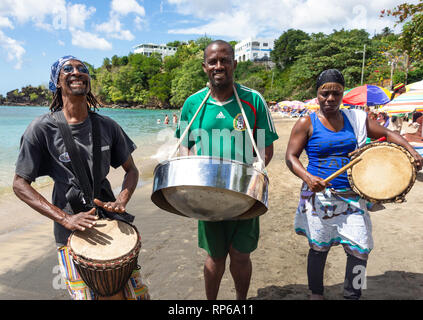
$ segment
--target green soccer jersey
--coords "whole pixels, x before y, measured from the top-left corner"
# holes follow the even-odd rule
[[[197,155],[206,155],[235,160],[250,164],[253,162],[254,157],[253,148],[244,118],[234,94],[230,99],[220,104],[210,96],[197,116],[184,139],[182,145],[186,146],[190,149],[195,146]],[[236,89],[258,148],[260,150],[272,144],[278,137],[272,118],[264,98],[256,91],[238,84],[236,84]],[[205,88],[190,96],[184,103],[175,136],[180,138],[204,99],[209,89]]]

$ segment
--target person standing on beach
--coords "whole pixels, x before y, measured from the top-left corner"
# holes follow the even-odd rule
[[[54,221],[54,235],[58,251],[60,268],[71,297],[76,300],[98,299],[82,280],[75,270],[67,245],[68,238],[75,229],[81,231],[95,226],[97,218],[95,214],[96,208],[85,206],[82,190],[74,171],[56,120],[62,113],[70,129],[83,163],[87,165],[85,169],[90,180],[94,180],[93,163],[93,140],[92,123],[96,122],[101,131],[101,164],[99,170],[99,199],[93,199],[94,204],[105,212],[107,216],[116,219],[121,217],[126,219],[130,215],[125,212],[125,208],[137,185],[139,174],[131,155],[136,146],[116,122],[95,112],[100,105],[91,92],[91,88],[89,71],[83,62],[72,56],[64,56],[56,61],[51,68],[49,88],[53,93],[53,100],[50,106],[50,112],[34,119],[23,134],[16,166],[13,189],[18,198],[43,215]],[[118,298],[135,299],[149,299],[148,289],[142,282],[140,272],[136,270]],[[37,177],[49,175],[55,181],[51,203],[30,185]],[[121,191],[116,198],[106,177],[111,166],[115,168],[122,167],[125,172]]]
[[[392,87],[392,89],[393,91],[390,98],[391,101],[398,96],[406,92],[406,88],[404,83],[399,83]]]
[[[357,281],[356,277],[364,276],[369,254],[373,247],[371,219],[366,206],[366,201],[353,192],[349,183],[346,172],[329,182],[323,180],[351,161],[347,155],[365,144],[367,136],[373,139],[386,137],[387,141],[396,143],[407,149],[414,156],[419,171],[422,167],[423,158],[398,134],[380,125],[375,121],[369,120],[366,112],[355,109],[340,109],[344,88],[344,77],[337,69],[330,69],[322,72],[316,82],[317,96],[320,107],[319,111],[299,119],[293,127],[289,140],[285,157],[288,168],[304,182],[301,188],[300,199],[295,218],[295,230],[297,234],[306,236],[310,246],[307,263],[308,286],[311,291],[310,299],[323,299],[324,288],[323,283],[324,269],[328,252],[333,245],[342,244],[347,256],[344,286],[344,299],[357,299],[361,298],[363,279]],[[304,149],[308,157],[308,166],[306,170],[299,159]],[[333,193],[328,187],[334,188]]]
[[[237,64],[232,46],[226,42],[218,39],[209,44],[205,49],[204,53],[203,70],[209,78],[209,86],[190,96],[184,103],[175,136],[179,138],[184,130],[184,125],[188,124],[210,89],[211,94],[207,101],[193,123],[181,146],[181,155],[193,154],[195,148],[198,155],[216,156],[222,158],[229,155],[233,159],[251,164],[253,160],[252,144],[246,132],[246,124],[234,94],[234,86],[242,103],[248,120],[257,136],[261,136],[257,144],[260,151],[264,152],[265,166],[269,163],[273,155],[273,141],[278,138],[267,104],[260,94],[256,91],[234,83],[233,74]],[[198,238],[199,246],[207,251],[207,256],[204,265],[205,292],[208,300],[216,300],[222,277],[225,271],[225,264],[228,254],[230,258],[230,271],[234,281],[237,299],[246,300],[252,273],[252,263],[250,257],[250,253],[257,248],[259,236],[259,217],[245,220],[217,221],[198,221]],[[228,139],[222,138],[225,134],[229,135]],[[242,140],[242,144],[236,144],[238,140]]]

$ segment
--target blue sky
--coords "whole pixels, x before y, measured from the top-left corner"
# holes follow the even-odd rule
[[[187,40],[196,39],[205,34],[213,39],[240,40],[249,37],[277,38],[289,28],[300,29],[309,33],[316,32],[330,33],[335,29],[364,28],[372,35],[387,26],[398,31],[399,27],[394,28],[394,21],[390,18],[379,18],[379,14],[382,9],[391,9],[405,0],[360,0],[356,1],[320,0],[150,0],[0,0],[0,94],[5,96],[7,92],[28,85],[36,86],[48,83],[50,66],[59,57],[70,54],[99,67],[105,57],[120,56],[129,54],[135,45],[148,42],[160,44],[176,40]],[[407,2],[416,4],[417,0]]]

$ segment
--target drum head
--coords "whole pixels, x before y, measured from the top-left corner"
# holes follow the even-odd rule
[[[104,220],[98,220],[96,226],[90,229],[86,229],[85,231],[75,231],[71,236],[69,242],[69,246],[76,255],[89,260],[104,261],[110,261],[125,256],[135,248],[138,242],[138,232],[130,225],[121,221],[115,220]]]
[[[405,195],[409,190],[413,184],[416,176],[414,166],[406,150],[395,145],[389,144],[376,144],[367,148],[365,147],[363,152],[359,155],[362,159],[361,161],[348,170],[348,174],[351,186],[357,193],[370,200],[383,201],[387,201]]]

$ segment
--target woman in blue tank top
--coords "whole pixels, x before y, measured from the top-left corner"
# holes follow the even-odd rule
[[[325,179],[342,167],[349,163],[349,159],[348,154],[356,149],[357,145],[357,140],[355,136],[354,131],[346,116],[342,112],[343,122],[343,128],[337,132],[325,127],[319,118],[317,113],[311,113],[310,118],[313,129],[313,133],[308,142],[305,148],[309,161],[307,171],[313,175]],[[336,189],[349,188],[350,186],[346,172],[345,172],[331,181],[332,187]]]
[[[317,96],[320,107],[320,111],[299,119],[292,129],[286,153],[286,164],[293,173],[303,180],[299,202],[295,218],[295,229],[296,233],[307,237],[310,245],[307,264],[308,285],[311,292],[310,299],[323,299],[323,277],[327,254],[331,246],[342,244],[347,256],[347,264],[345,274],[344,299],[360,299],[361,290],[365,282],[365,270],[369,254],[373,247],[371,220],[367,208],[367,202],[352,191],[345,172],[329,182],[323,180],[350,162],[348,154],[358,148],[366,138],[363,132],[370,138],[377,139],[385,136],[388,141],[396,143],[406,148],[413,155],[420,171],[423,159],[399,134],[379,125],[376,121],[368,119],[364,111],[358,110],[340,110],[344,88],[344,78],[336,68],[322,71],[316,82]],[[309,162],[306,170],[299,159],[304,149],[307,154]]]

